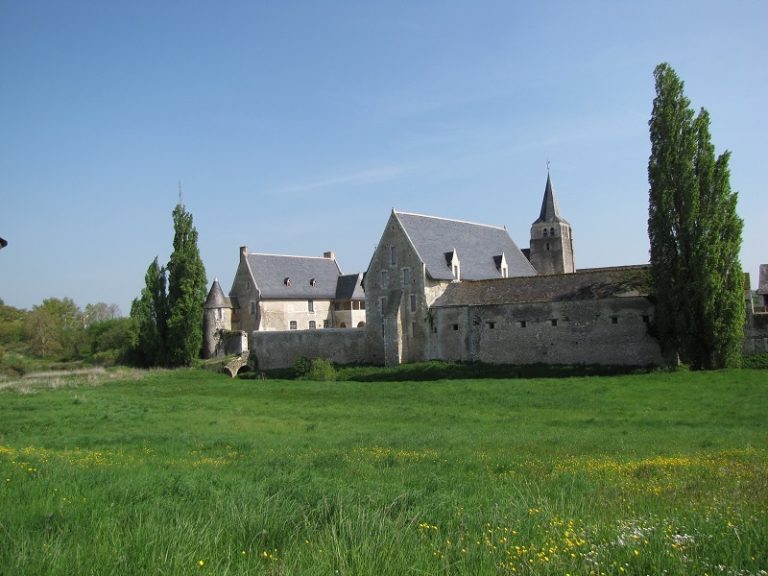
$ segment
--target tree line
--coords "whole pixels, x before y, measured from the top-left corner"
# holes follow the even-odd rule
[[[0,372],[13,375],[60,362],[85,362],[109,365],[118,363],[145,367],[160,366],[189,366],[199,357],[202,345],[202,317],[206,288],[205,270],[197,246],[198,237],[191,214],[180,203],[173,211],[174,234],[173,251],[167,266],[161,266],[155,257],[145,276],[145,286],[132,304],[129,317],[122,317],[118,305],[102,303],[89,304],[81,310],[71,298],[50,298],[28,311],[8,306],[0,300]]]

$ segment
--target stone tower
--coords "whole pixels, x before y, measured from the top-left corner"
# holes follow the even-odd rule
[[[231,330],[232,306],[230,299],[225,296],[217,279],[215,279],[204,304],[203,319],[203,358],[211,358],[223,355],[223,351],[221,348],[221,339],[222,331],[226,331]]]
[[[571,225],[560,216],[558,203],[548,173],[544,196],[539,217],[532,225],[530,244],[530,262],[539,274],[544,275],[571,273],[575,271]]]

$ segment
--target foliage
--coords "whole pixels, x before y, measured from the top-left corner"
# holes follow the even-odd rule
[[[204,266],[197,247],[198,234],[193,224],[192,215],[186,211],[182,204],[178,204],[173,211],[174,231],[173,249],[168,266],[168,329],[166,345],[168,363],[172,366],[189,366],[200,356],[203,340],[202,330],[203,306],[206,296],[206,276]]]
[[[115,318],[102,322],[100,313],[89,315],[94,311],[107,311],[111,314],[119,313],[119,308],[115,304],[109,305],[103,303],[89,304],[85,307],[86,312],[81,311],[70,298],[48,298],[30,311],[0,304],[0,373],[12,375],[22,375],[34,370],[44,370],[59,362],[95,361],[104,365],[126,360],[132,337],[126,319]]]
[[[649,124],[652,149],[648,166],[650,188],[648,229],[651,248],[651,269],[656,305],[656,328],[663,350],[670,356],[677,355],[696,370],[738,365],[744,324],[743,277],[739,260],[742,223],[736,212],[737,194],[730,189],[729,152],[716,157],[709,133],[709,115],[703,108],[696,117],[683,91],[684,84],[668,64],[661,64],[655,69],[656,95]]]
[[[198,234],[194,227],[191,214],[187,212],[182,204],[178,204],[173,211],[174,231],[173,251],[167,268],[160,266],[156,257],[145,274],[145,285],[139,298],[133,301],[131,315],[136,327],[134,351],[140,363],[145,366],[191,366],[200,353],[202,346],[202,322],[203,306],[206,295],[206,280],[204,268],[197,245]]]
[[[167,317],[166,272],[158,263],[157,256],[148,268],[145,277],[145,286],[142,290],[140,298],[133,300],[130,316],[133,321],[135,329],[133,340],[133,346],[140,365],[149,366],[163,365],[166,361]]]
[[[84,341],[83,336],[83,322],[82,313],[72,299],[68,298],[59,299],[55,298],[50,298],[43,301],[42,305],[34,306],[25,325],[26,337],[32,352],[40,357],[67,360],[76,359],[80,354],[80,348]]]
[[[335,381],[337,376],[335,367],[333,365],[329,360],[322,358],[316,358],[311,360],[310,367],[306,377],[308,380],[317,381]]]
[[[664,372],[632,376],[526,380],[495,379],[385,384],[295,381],[245,382],[189,370],[145,372],[139,381],[93,380],[0,393],[0,565],[8,574],[283,574],[714,574],[756,576],[768,569],[768,431],[765,424],[768,397],[764,375],[758,371]]]
[[[742,365],[744,368],[755,369],[768,369],[768,353],[759,353],[761,354],[756,354],[744,356],[742,361]]]

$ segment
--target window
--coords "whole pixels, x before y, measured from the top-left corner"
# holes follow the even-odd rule
[[[551,228],[550,229],[550,236],[554,237],[555,235],[555,231],[553,227]]]
[[[310,321],[309,324],[309,329],[316,329],[316,322],[314,321]]]
[[[459,329],[459,325],[455,323],[451,325],[453,326],[452,327],[453,331],[458,331]]]
[[[412,312],[412,313],[416,311],[416,294],[410,294],[410,312]]]
[[[323,328],[328,328],[330,327],[330,323],[329,320],[324,320],[323,323]]]
[[[548,237],[548,232],[546,228],[543,231],[543,235],[544,237]]]
[[[551,319],[550,322],[551,322],[551,326],[556,327],[558,323],[558,320],[556,319]]]
[[[297,330],[298,326],[297,325],[297,321],[293,320],[289,323],[290,330]]]
[[[389,280],[389,274],[387,270],[382,270],[381,273],[381,287],[382,289],[386,289],[388,288]]]
[[[486,324],[488,328],[489,329],[491,330],[495,329],[495,322],[491,321],[487,321]]]
[[[524,320],[520,320],[522,321],[518,321],[518,326],[521,328],[526,328],[527,324],[528,323]]]
[[[379,300],[379,311],[382,316],[386,313],[385,312],[387,305],[387,298],[382,296]]]
[[[408,287],[411,283],[411,270],[409,267],[405,267],[401,269],[402,277],[402,283],[403,287]]]
[[[220,308],[216,308],[215,317],[216,320],[221,320],[222,318],[222,309]]]
[[[290,277],[286,277],[283,282],[286,287],[291,287],[291,281]]]
[[[643,315],[642,318],[643,323],[644,323],[648,324],[650,321],[650,316],[648,315]]]
[[[312,300],[308,300],[307,304],[308,306],[308,312],[312,312],[312,314],[315,310],[314,309],[314,301]]]
[[[505,266],[504,265],[501,269],[501,273],[503,278],[507,278],[508,276],[508,268]]]
[[[250,314],[253,316],[257,315],[256,314],[256,302],[254,301],[250,301]]]
[[[458,265],[454,265],[453,268],[453,274],[454,278],[459,279],[459,267]]]
[[[611,321],[611,324],[618,324],[618,316],[612,316],[610,317]]]
[[[310,279],[310,286],[313,288],[317,287],[317,282],[315,278],[311,278],[313,279]]]
[[[390,246],[389,249],[389,262],[391,266],[395,266],[397,262],[396,253],[396,247],[394,246]]]
[[[549,251],[550,249],[550,244],[548,243],[546,243],[546,251]]]

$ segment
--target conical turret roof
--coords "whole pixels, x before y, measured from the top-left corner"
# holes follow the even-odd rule
[[[204,304],[204,308],[220,308],[231,307],[231,302],[224,294],[222,289],[217,279],[215,278]]]

